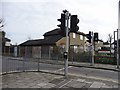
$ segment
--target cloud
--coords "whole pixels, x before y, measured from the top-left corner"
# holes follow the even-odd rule
[[[113,33],[113,31],[117,29],[117,21],[118,17],[117,16],[117,12],[118,0],[4,0],[3,3],[3,16],[5,19],[6,25],[4,29],[10,36],[11,33],[11,37],[14,43],[18,42],[18,43],[25,40],[28,36],[31,36],[31,38],[37,38],[42,37],[42,35],[46,32],[51,30],[57,28],[57,26],[60,22],[57,21],[58,17],[59,19],[62,11],[62,10],[67,9],[72,15],[77,14],[79,19],[80,19],[79,28],[80,28],[79,31],[86,33],[88,33],[90,30],[95,32],[99,32],[100,37],[101,37],[104,39],[105,36],[106,38],[108,33]]]
[[[41,2],[39,3],[45,2],[43,3],[48,2],[60,2],[64,0],[1,0],[1,2],[23,2],[21,3],[25,2],[29,3],[33,2],[31,3],[36,2]]]

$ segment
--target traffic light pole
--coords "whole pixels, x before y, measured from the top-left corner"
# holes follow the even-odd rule
[[[117,68],[119,68],[119,45],[118,32],[118,28],[117,30]]]
[[[94,63],[94,36],[92,31],[92,62],[91,64],[93,67]]]
[[[65,73],[64,71],[65,75],[65,78],[69,77],[68,76],[68,60],[69,56],[68,58],[69,46],[69,38],[68,34],[69,30],[69,13],[68,10],[65,14],[65,21],[66,33],[66,46],[67,58],[65,60]]]
[[[115,32],[117,31],[114,31],[114,66],[115,64]]]

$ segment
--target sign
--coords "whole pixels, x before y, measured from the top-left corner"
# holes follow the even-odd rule
[[[95,50],[93,53],[93,56],[95,56]]]
[[[107,54],[111,53],[110,52],[110,50],[99,50],[98,53]]]
[[[10,46],[10,42],[5,42],[5,46]]]

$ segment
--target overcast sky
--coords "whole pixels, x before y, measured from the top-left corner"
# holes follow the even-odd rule
[[[118,1],[120,0],[2,0],[0,7],[2,4],[2,18],[3,18],[5,22],[5,26],[2,30],[6,31],[6,36],[11,39],[13,44],[18,43],[18,44],[28,39],[28,37],[31,37],[31,39],[39,39],[44,37],[42,35],[46,32],[55,29],[60,22],[59,22],[56,20],[60,18],[61,12],[65,9],[66,9],[73,15],[78,15],[79,20],[80,18],[79,26],[79,30],[80,32],[84,32],[86,35],[90,31],[98,32],[99,34],[100,39],[106,41],[109,33],[113,34],[113,31],[117,29],[118,27]]]

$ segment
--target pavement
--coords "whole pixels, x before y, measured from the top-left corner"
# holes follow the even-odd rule
[[[120,71],[120,69],[116,67],[118,66],[116,65],[102,64],[94,63],[96,64],[92,65],[90,64],[92,63],[82,62],[68,61],[68,64],[71,66],[82,67],[91,68],[100,69],[109,70],[116,71]],[[40,61],[40,63],[45,63],[52,64],[56,64],[63,65],[64,63],[64,61],[60,60],[62,61],[58,60],[48,60],[44,59],[46,60],[39,59]],[[25,59],[26,60],[37,61],[39,60],[34,58],[30,58],[16,57],[10,57],[10,59],[15,60],[24,60]]]
[[[8,74],[0,75],[0,78],[2,78],[2,84],[0,81],[0,88],[2,85],[2,88],[70,88],[74,89],[79,88],[101,88],[99,89],[106,88],[115,88],[117,90],[120,86],[119,84],[118,86],[118,82],[119,81],[115,82],[111,80],[101,79],[103,78],[92,77],[84,76],[68,73],[68,77],[67,79],[63,76],[63,72],[61,75],[61,73],[57,74],[53,73],[40,71],[41,72],[31,72],[27,71],[29,72],[22,72],[12,73]],[[96,64],[93,66],[92,67],[90,63],[73,62],[70,62],[69,60],[69,65],[79,67],[85,67],[101,69],[117,71],[119,71],[119,69],[117,69],[115,65],[98,64]],[[64,61],[52,60],[40,60],[40,63],[57,64],[64,64]],[[38,59],[28,58],[11,57],[7,57],[13,60],[25,60],[38,61]]]
[[[0,76],[1,78],[2,76],[2,83],[0,83],[0,85],[2,85],[3,90],[5,89],[3,88],[69,88],[73,89],[80,88],[85,88],[89,89],[92,88],[100,88],[98,89],[111,88],[117,90],[118,90],[119,86],[117,85],[119,84],[111,81],[102,80],[98,79],[84,78],[85,77],[70,75],[68,72],[68,78],[66,79],[63,75],[59,74],[56,75],[56,74],[47,73],[43,72],[22,72],[20,73],[15,73],[7,74]]]

